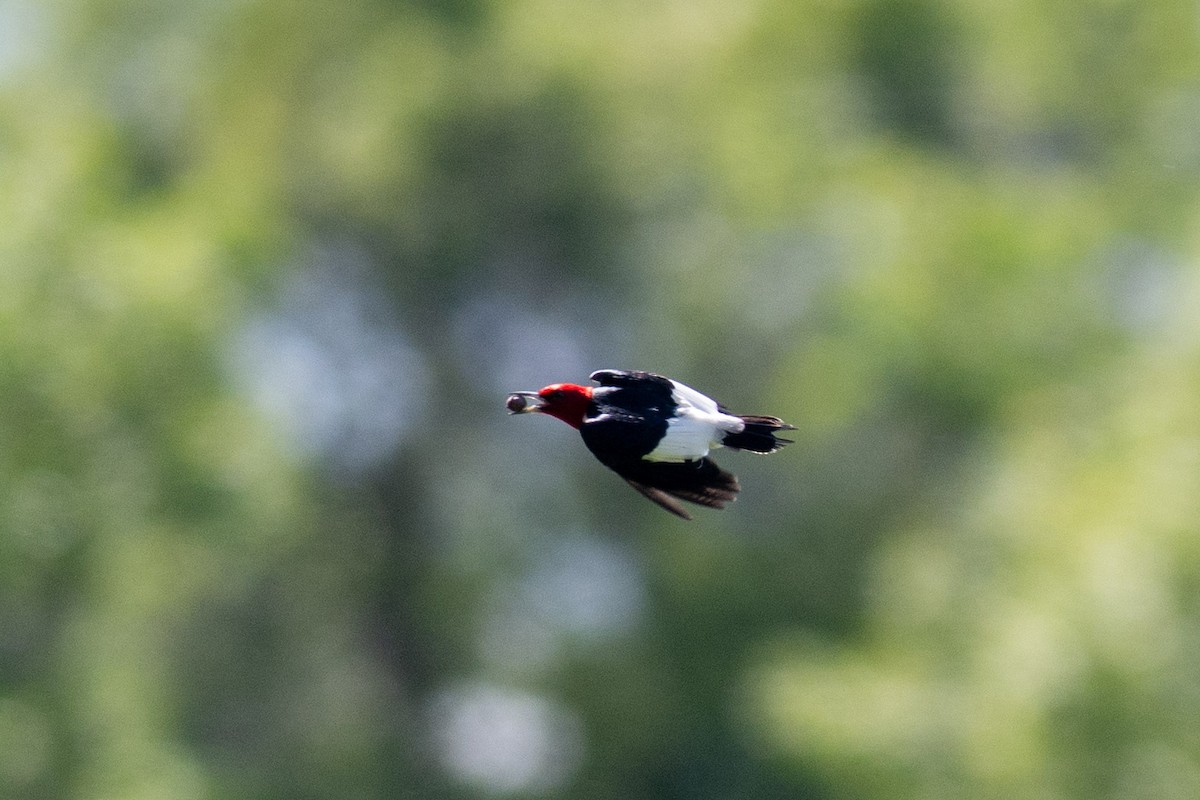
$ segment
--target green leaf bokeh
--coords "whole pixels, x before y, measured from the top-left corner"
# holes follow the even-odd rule
[[[1195,798],[1200,788],[1200,201],[1200,24],[1193,3],[861,0],[659,3],[205,0],[198,2],[0,2],[0,600],[0,797],[97,799],[370,798]],[[591,459],[571,430],[547,420],[505,417],[505,393],[584,377],[595,368],[644,368],[670,374],[747,413],[775,413],[798,425],[796,444],[770,459],[719,453],[746,487],[738,504],[686,526],[642,501]]]

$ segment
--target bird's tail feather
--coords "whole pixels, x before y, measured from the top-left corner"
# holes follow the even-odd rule
[[[744,429],[739,432],[726,434],[722,440],[722,444],[727,447],[763,454],[773,453],[785,445],[792,443],[792,440],[779,437],[776,432],[782,430],[794,430],[795,426],[790,425],[775,417],[754,415],[740,416],[745,424]]]

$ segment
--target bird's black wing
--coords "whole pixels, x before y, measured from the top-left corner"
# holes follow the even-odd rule
[[[654,373],[642,371],[600,370],[592,373],[588,378],[602,386],[609,386],[639,388],[645,391],[652,391],[671,397],[675,388],[674,382],[670,379]],[[733,413],[724,405],[718,402],[718,411],[731,414]]]
[[[727,503],[734,501],[740,489],[738,479],[732,474],[723,470],[708,457],[696,461],[676,462],[654,462],[642,460],[611,467],[638,491],[667,510],[685,519],[692,519],[691,515],[677,502],[676,498],[715,509],[723,509]]]
[[[590,375],[589,379],[603,386],[634,387],[646,388],[654,387],[663,392],[669,397],[674,390],[674,386],[671,380],[665,377],[654,373],[642,371],[606,370],[597,370]]]
[[[693,516],[685,509],[683,505],[665,491],[630,480],[626,480],[628,484],[644,496],[668,511],[685,520],[692,520]]]

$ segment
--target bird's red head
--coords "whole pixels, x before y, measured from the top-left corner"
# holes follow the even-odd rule
[[[543,402],[540,412],[555,417],[576,428],[581,426],[592,396],[592,388],[568,383],[566,384],[553,384],[545,387],[537,392]]]
[[[510,396],[507,405],[511,413],[526,413],[534,411],[553,416],[578,429],[582,424],[592,397],[592,388],[568,383],[551,384],[535,392],[519,392]]]

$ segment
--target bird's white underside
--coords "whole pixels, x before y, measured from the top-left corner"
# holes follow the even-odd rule
[[[726,433],[743,431],[745,424],[740,418],[721,412],[717,402],[690,387],[672,380],[673,390],[672,396],[677,405],[674,418],[669,421],[667,433],[656,448],[643,458],[650,461],[677,462],[703,458],[710,450],[721,446],[720,442]]]

